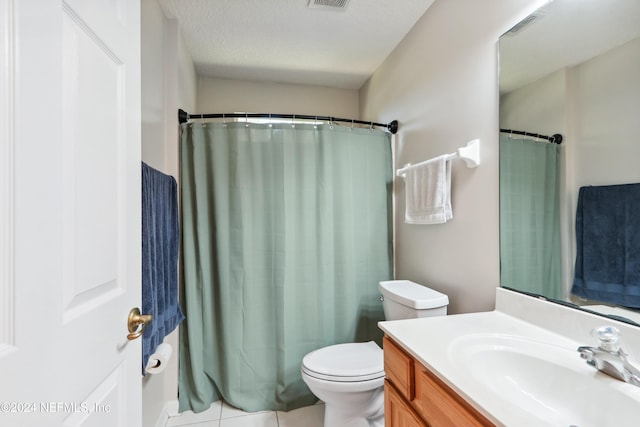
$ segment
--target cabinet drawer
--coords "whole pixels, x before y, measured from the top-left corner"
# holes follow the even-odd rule
[[[411,356],[410,356],[389,338],[385,336],[383,340],[384,354],[384,369],[386,377],[397,389],[404,398],[410,401],[414,399],[415,394],[414,379],[414,362]]]
[[[489,421],[462,398],[432,373],[424,369],[419,369],[416,375],[416,397],[414,404],[424,419],[427,420],[431,427],[457,427],[461,426],[470,427],[491,427],[495,425]]]

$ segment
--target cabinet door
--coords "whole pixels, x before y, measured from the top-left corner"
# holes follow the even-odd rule
[[[384,392],[385,398],[385,427],[428,427],[402,397],[391,383],[386,379]]]

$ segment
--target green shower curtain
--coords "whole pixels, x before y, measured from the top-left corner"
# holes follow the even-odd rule
[[[331,125],[281,124],[210,123],[182,125],[181,161],[184,305],[186,320],[181,330],[179,384],[180,409],[201,412],[219,398],[246,411],[293,409],[316,401],[301,378],[300,369],[303,356],[314,349],[337,343],[381,339],[376,322],[384,318],[377,288],[378,281],[392,278],[391,199],[392,170],[390,136],[387,132]]]
[[[561,265],[559,196],[558,176],[560,145],[536,141],[528,138],[512,138],[508,135],[500,134],[500,240],[501,284],[509,288],[559,299],[563,297]]]

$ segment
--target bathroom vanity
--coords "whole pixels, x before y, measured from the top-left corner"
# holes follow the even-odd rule
[[[498,287],[496,291],[496,310],[488,312],[382,322],[378,324],[385,333],[383,345],[385,375],[385,427],[500,426],[534,427],[547,426],[607,427],[637,426],[637,415],[640,411],[640,387],[613,378],[588,365],[580,356],[577,347],[595,344],[590,331],[604,325],[616,326],[622,332],[622,347],[636,364],[640,361],[640,332],[637,327],[527,296]]]

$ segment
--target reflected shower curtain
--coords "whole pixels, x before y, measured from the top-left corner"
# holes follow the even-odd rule
[[[219,398],[246,411],[290,410],[316,401],[301,378],[300,369],[303,356],[312,350],[336,343],[381,339],[376,322],[384,318],[377,288],[378,281],[392,278],[391,194],[392,172],[390,135],[384,132],[331,125],[270,125],[234,123],[183,124],[181,154],[184,304],[186,320],[181,330],[179,388],[180,410],[204,411]]]
[[[559,299],[563,297],[561,267],[559,196],[558,175],[560,147],[556,144],[537,142],[528,138],[520,139],[500,134],[500,240],[501,284],[506,287]]]

